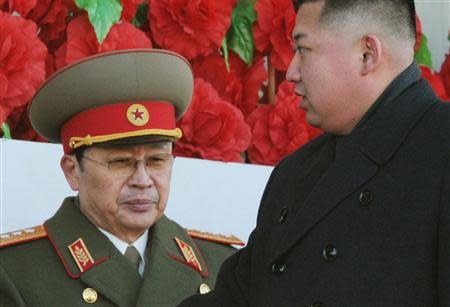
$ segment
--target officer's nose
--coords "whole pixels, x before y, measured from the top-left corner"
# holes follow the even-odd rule
[[[135,170],[131,175],[128,181],[128,184],[132,186],[137,187],[144,188],[152,186],[154,184],[152,176],[152,171],[147,168],[144,162],[145,161],[139,161],[136,166]]]

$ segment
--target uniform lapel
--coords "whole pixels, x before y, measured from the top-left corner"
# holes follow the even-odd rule
[[[54,217],[53,217],[45,223],[49,238],[62,262],[67,273],[72,279],[80,279],[88,287],[92,288],[118,306],[134,306],[138,292],[140,287],[141,279],[139,275],[125,258],[113,245],[80,211],[77,206],[74,198],[67,198]],[[93,265],[82,273],[76,261],[70,252],[68,246],[80,239],[82,239],[85,245],[86,249],[92,257],[93,261]]]
[[[203,282],[208,281],[206,264],[201,257],[201,254],[194,242],[181,228],[164,216],[151,229],[151,243],[147,252],[144,277],[136,306],[140,307],[149,306],[174,306],[185,298],[196,293],[199,287]],[[194,252],[198,259],[202,268],[202,272],[199,272],[184,262],[185,260],[181,252],[174,239],[176,237],[185,242],[192,247]]]
[[[80,278],[85,284],[100,293],[119,306],[135,306],[136,299],[138,295],[142,279],[138,273],[121,253],[113,246],[109,255],[111,257],[106,261],[95,266],[81,275]]]

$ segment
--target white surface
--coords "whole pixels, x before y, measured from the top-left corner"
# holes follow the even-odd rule
[[[432,57],[433,67],[435,71],[440,71],[440,67],[444,60],[445,54],[449,53],[449,48],[450,44],[447,38],[450,26],[450,0],[416,0],[415,3],[416,7],[416,11],[421,21],[422,27],[422,32],[428,37],[428,44]]]
[[[171,192],[166,212],[169,217],[185,227],[222,234],[233,234],[246,241],[256,222],[256,216],[262,194],[272,168],[271,167],[234,163],[225,163],[195,159],[182,158],[176,157],[172,177]],[[0,233],[16,230],[38,225],[54,214],[66,196],[75,195],[68,185],[59,166],[59,161],[62,155],[62,149],[61,145],[0,139]]]

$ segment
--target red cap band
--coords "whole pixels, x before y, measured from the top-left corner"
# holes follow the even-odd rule
[[[149,135],[158,135],[172,137],[178,140],[181,136],[181,130],[176,127],[175,110],[172,104],[164,102],[132,102],[128,103],[113,104],[101,106],[81,112],[70,119],[64,124],[61,130],[61,139],[65,153],[69,153],[78,147],[125,138]]]

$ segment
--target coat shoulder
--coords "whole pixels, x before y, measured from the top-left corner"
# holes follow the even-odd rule
[[[22,244],[34,241],[45,238],[48,236],[45,228],[42,224],[37,226],[25,229],[14,231],[3,234],[0,235],[0,248],[5,248],[11,246]]]
[[[280,161],[280,162],[289,163],[294,161],[298,161],[299,159],[303,159],[310,156],[313,156],[318,152],[325,146],[332,136],[330,134],[324,133],[299,148],[290,154]]]

